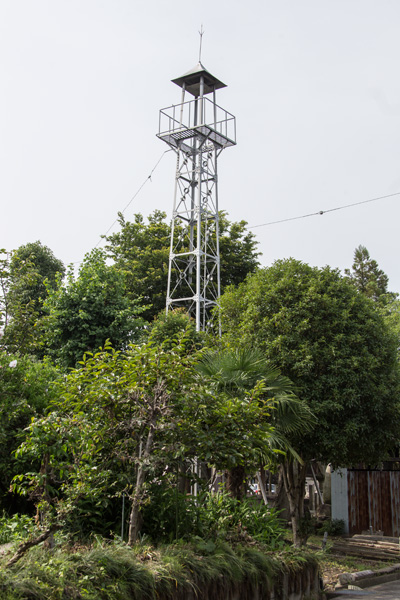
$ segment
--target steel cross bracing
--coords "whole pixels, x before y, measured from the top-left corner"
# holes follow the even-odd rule
[[[200,148],[194,148],[192,152],[178,151],[177,162],[176,189],[172,223],[168,285],[167,296],[167,309],[184,305],[195,318],[197,330],[206,330],[209,324],[212,310],[217,304],[220,292],[219,236],[218,219],[217,174],[217,152],[212,144],[203,143]]]
[[[172,220],[166,310],[184,306],[195,319],[197,331],[210,328],[212,310],[217,306],[220,293],[220,268],[219,243],[217,158],[224,148],[235,144],[235,118],[215,103],[215,89],[225,85],[210,75],[200,63],[196,69],[175,81],[183,90],[181,104],[160,110],[160,123],[158,137],[163,140],[176,152],[177,158],[174,201]],[[196,96],[194,100],[184,102],[185,89]],[[213,91],[213,101],[203,96]]]

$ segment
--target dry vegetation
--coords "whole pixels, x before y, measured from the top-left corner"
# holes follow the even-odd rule
[[[373,560],[360,557],[346,555],[340,552],[336,552],[333,548],[334,539],[328,542],[326,551],[319,553],[318,557],[320,562],[321,574],[324,584],[324,588],[328,591],[334,590],[339,574],[347,572],[352,573],[367,570],[371,570],[375,571],[396,563],[400,563],[400,555],[397,559],[381,561],[377,559]],[[307,543],[308,548],[314,551],[321,547],[322,541],[320,537],[314,536]]]

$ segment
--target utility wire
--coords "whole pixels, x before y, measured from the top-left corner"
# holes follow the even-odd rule
[[[171,151],[170,149],[163,152],[158,160],[147,177],[139,187],[128,203],[122,211],[120,211],[123,215],[125,212],[138,195],[147,182],[151,180],[152,175],[158,166],[165,154]],[[101,242],[103,237],[104,237],[111,231],[114,226],[118,221],[116,218],[111,225],[107,230],[104,235],[102,235],[100,239],[95,247],[96,249]]]
[[[316,212],[270,222],[246,227],[249,229],[273,225],[282,223],[306,218],[314,216],[321,216],[324,214],[360,205],[385,199],[400,195],[400,192],[390,194],[366,200],[326,210],[321,210]],[[121,212],[123,215],[141,191],[147,182],[151,180],[152,175],[156,169],[166,153],[170,152],[173,149],[169,149],[163,152],[150,172],[150,173],[139,187],[128,203]],[[103,235],[95,246],[96,249],[103,239],[111,230],[118,221],[116,218],[114,221]],[[71,264],[79,264],[83,261],[78,261]]]
[[[260,224],[248,227],[250,229],[282,223],[290,221],[302,219],[314,216],[320,216],[327,213],[335,211],[341,210],[359,205],[377,201],[400,195],[400,192],[396,192],[388,195],[377,197],[362,201],[326,210],[321,210],[316,212],[298,216],[279,220],[271,222]]]
[[[121,212],[123,214],[128,208],[137,196],[148,181],[151,180],[152,175],[158,166],[165,154],[171,151],[173,149],[170,149],[163,152],[150,172],[150,173],[139,187],[128,203]],[[95,246],[96,249],[102,241],[102,240],[111,230],[118,221],[116,218],[111,225],[107,230],[104,235],[100,236],[99,240]],[[76,261],[69,264],[81,264],[83,261]]]

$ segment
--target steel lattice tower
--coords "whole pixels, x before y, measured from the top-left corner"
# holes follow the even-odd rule
[[[207,329],[211,311],[217,305],[220,292],[220,265],[219,248],[217,160],[223,149],[236,144],[236,128],[235,117],[216,104],[216,90],[227,86],[206,70],[200,61],[197,66],[183,76],[171,81],[182,88],[181,103],[160,110],[158,137],[163,140],[176,152],[177,160],[171,234],[166,311],[184,305],[195,318],[197,331]],[[186,93],[195,98],[185,101]],[[212,99],[208,98],[207,94],[212,94]]]

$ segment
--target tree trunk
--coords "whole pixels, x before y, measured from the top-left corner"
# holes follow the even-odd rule
[[[286,521],[290,521],[290,512],[289,503],[287,495],[284,484],[282,471],[281,467],[278,471],[278,481],[276,485],[276,493],[273,504],[274,508],[280,511],[280,517]]]
[[[137,477],[135,489],[130,515],[129,530],[128,543],[131,547],[137,540],[139,529],[139,513],[142,493],[142,489],[145,477],[145,470],[144,466],[150,455],[153,443],[156,420],[154,415],[152,421],[150,424],[149,430],[144,451],[138,467]]]
[[[152,400],[148,405],[148,432],[145,447],[139,459],[139,463],[135,488],[130,515],[129,526],[128,543],[131,547],[137,540],[139,529],[139,514],[143,491],[143,486],[145,479],[146,466],[149,464],[152,449],[158,420],[167,408],[168,394],[165,389],[165,384],[160,382],[154,387]]]
[[[229,494],[234,498],[241,500],[244,496],[244,490],[245,470],[243,466],[236,466],[229,470],[226,474],[226,488]]]
[[[306,464],[301,464],[295,460],[286,459],[284,463],[280,468],[283,476],[283,480],[289,503],[290,518],[292,524],[293,540],[294,547],[300,547],[304,541],[300,534],[300,520],[303,516],[306,468]]]
[[[263,501],[266,506],[268,506],[268,500],[266,490],[264,483],[263,478],[260,472],[257,472],[257,478]]]

